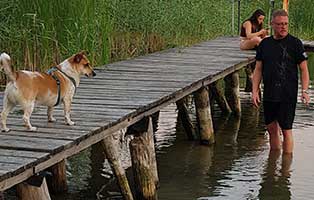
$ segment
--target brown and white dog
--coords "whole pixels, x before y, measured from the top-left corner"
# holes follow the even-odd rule
[[[88,77],[92,77],[96,75],[87,58],[85,52],[78,53],[63,61],[62,63],[55,67],[51,74],[21,70],[22,71],[14,71],[11,65],[11,59],[9,55],[5,53],[0,54],[0,68],[3,68],[9,80],[4,93],[3,106],[3,110],[1,114],[2,131],[7,132],[9,131],[6,124],[8,113],[17,105],[21,105],[24,112],[23,119],[28,130],[36,132],[37,128],[32,126],[30,122],[30,117],[33,111],[35,104],[38,104],[48,106],[47,114],[48,116],[48,121],[52,122],[55,121],[52,114],[55,105],[61,100],[64,105],[64,115],[66,124],[70,125],[74,125],[74,122],[70,118],[70,114],[71,104],[76,88],[79,84],[81,75],[85,75]]]

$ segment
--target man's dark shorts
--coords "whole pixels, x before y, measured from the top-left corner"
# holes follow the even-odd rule
[[[286,102],[273,102],[265,101],[263,102],[264,112],[265,124],[268,125],[274,121],[278,121],[279,125],[280,125],[281,129],[286,130],[292,129],[292,125],[294,120],[296,107],[296,103]]]

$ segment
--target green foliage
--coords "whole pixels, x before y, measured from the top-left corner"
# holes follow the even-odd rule
[[[237,34],[237,0],[66,0],[54,0],[50,1],[44,0],[0,0],[0,49],[11,54],[15,63],[23,68],[44,70],[50,66],[59,62],[63,59],[81,50],[88,50],[93,64],[99,65],[114,61],[148,53],[176,46],[184,46],[223,35]],[[295,0],[290,2],[290,29],[292,34],[304,39],[313,39],[314,19],[312,0]],[[241,0],[241,22],[248,18],[257,8],[263,9],[267,14],[265,21],[267,27],[271,8],[270,0]],[[282,0],[275,0],[275,8],[282,8]],[[234,21],[234,30],[231,28]]]
[[[35,69],[43,65],[51,65],[59,63],[62,58],[69,56],[83,49],[89,51],[94,62],[100,64],[108,61],[109,57],[108,33],[111,29],[110,28],[105,1],[98,0],[66,0],[68,1],[58,0],[49,1],[43,0],[2,0],[0,3],[1,12],[0,13],[0,43],[1,51],[6,51],[10,53],[18,65],[29,69]]]

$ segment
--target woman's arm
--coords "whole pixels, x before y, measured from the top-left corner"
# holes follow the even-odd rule
[[[263,35],[267,35],[267,30],[263,29],[262,29],[259,31],[255,33],[252,33],[252,23],[249,21],[245,21],[247,22],[244,22],[243,26],[245,29],[246,35],[248,39],[252,39],[253,37],[257,37],[257,36],[259,37]]]

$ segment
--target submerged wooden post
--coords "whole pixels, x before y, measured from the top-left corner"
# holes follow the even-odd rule
[[[46,181],[46,180],[44,177],[40,180],[38,180],[39,185],[36,186],[34,185],[29,184],[27,181],[19,184],[17,186],[17,195],[19,199],[20,200],[49,200],[51,199],[49,193]],[[37,179],[37,177],[34,178]],[[30,177],[33,178],[35,177]]]
[[[252,92],[252,86],[253,70],[254,72],[256,62],[254,62],[249,64],[245,67],[246,77],[246,81],[245,90],[243,91],[248,92]]]
[[[101,143],[107,158],[114,173],[116,177],[123,196],[125,200],[133,200],[133,196],[129,185],[125,171],[120,162],[119,157],[115,143],[112,135],[109,135],[108,137],[101,141]]]
[[[158,176],[156,159],[154,143],[152,121],[151,117],[145,118],[136,124],[131,126],[129,129],[129,133],[134,134],[135,137],[133,139],[130,143],[130,148],[132,163],[132,167],[134,176],[136,192],[136,199],[141,200],[157,200],[157,189],[159,182]]]
[[[47,181],[48,185],[49,188],[52,193],[61,193],[67,191],[68,189],[66,175],[66,162],[67,161],[63,160],[62,161],[49,168],[48,171],[52,173],[52,175],[51,177],[47,177]]]
[[[224,78],[225,82],[225,93],[228,102],[232,111],[237,115],[241,115],[241,108],[240,97],[239,80],[239,76],[238,72],[235,72],[229,75]]]
[[[4,200],[5,199],[4,196],[3,192],[0,192],[0,200]]]
[[[198,123],[200,136],[200,140],[201,144],[213,144],[215,141],[214,137],[214,133],[212,119],[210,105],[209,97],[207,89],[204,86],[197,91],[195,93],[195,100],[196,112]]]
[[[176,102],[177,107],[178,111],[178,118],[182,123],[184,129],[186,133],[189,140],[196,140],[197,138],[194,125],[193,124],[190,116],[189,115],[188,109],[187,106],[187,97],[184,97]]]
[[[216,101],[220,108],[222,112],[227,114],[232,112],[232,111],[227,101],[223,91],[217,87],[217,82],[215,82],[210,85],[209,84],[210,91],[212,94],[212,95]]]

